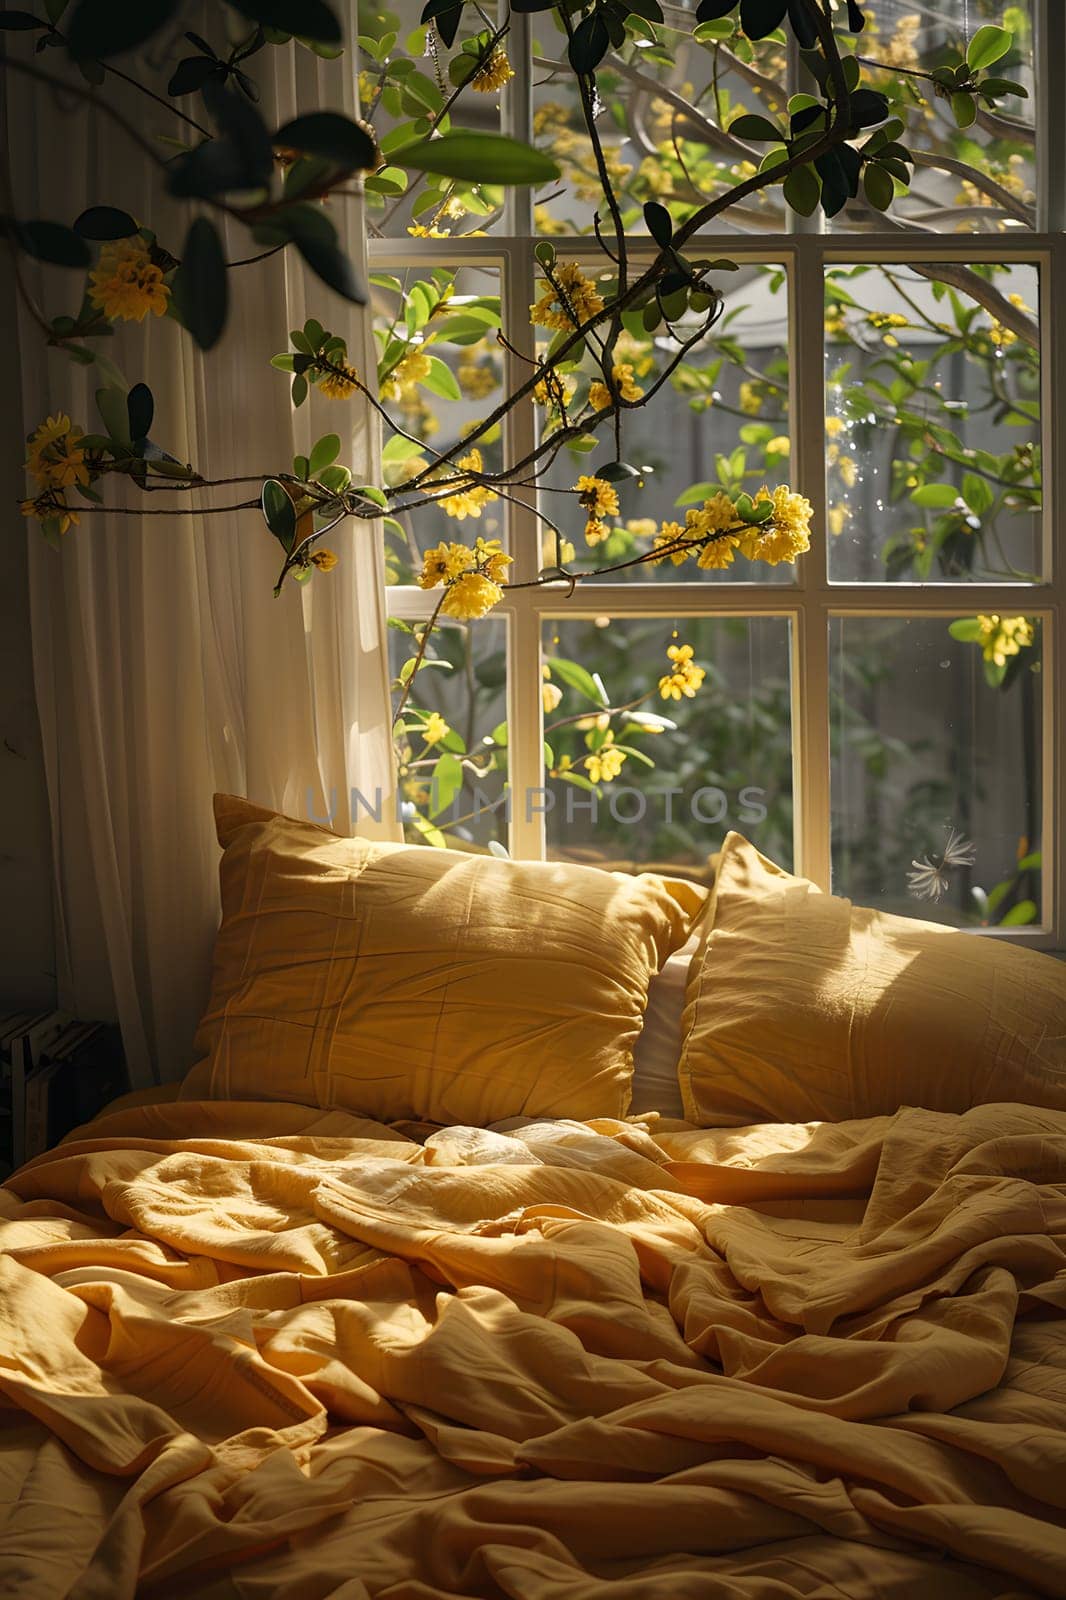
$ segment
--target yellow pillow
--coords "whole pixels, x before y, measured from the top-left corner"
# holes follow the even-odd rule
[[[652,875],[629,876],[563,864],[517,863],[485,856],[348,839],[228,796],[216,796],[223,915],[215,949],[210,999],[197,1036],[197,1052],[207,1058],[184,1080],[183,1097],[280,1099],[353,1110],[383,1120],[409,1119],[482,1125],[520,1114],[582,1119],[625,1115],[630,1099],[633,1045],[639,1033],[650,979],[687,938],[706,891]]]
[[[847,1119],[893,1112],[903,1104],[956,1113],[981,1103],[1011,1100],[1066,1109],[1066,966],[1050,957],[992,939],[854,906],[773,865],[739,834],[727,835],[687,984],[679,1074],[686,1119],[703,1126]]]

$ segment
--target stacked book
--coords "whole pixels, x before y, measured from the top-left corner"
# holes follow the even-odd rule
[[[112,1024],[74,1019],[60,1011],[16,1012],[0,1018],[0,1177],[58,1142],[63,1136],[94,1115],[128,1087],[119,1030]]]

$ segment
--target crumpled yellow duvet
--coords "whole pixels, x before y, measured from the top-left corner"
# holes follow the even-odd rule
[[[108,1600],[135,1595],[264,1600],[417,1600],[461,1596],[541,1600],[703,1600],[707,1597],[1066,1597],[1066,1114],[1001,1104],[954,1116],[914,1110],[859,1123],[706,1132],[631,1123],[540,1123],[494,1132],[455,1128],[419,1138],[345,1115],[282,1104],[185,1102],[116,1110],[16,1175],[0,1195],[0,1596]]]

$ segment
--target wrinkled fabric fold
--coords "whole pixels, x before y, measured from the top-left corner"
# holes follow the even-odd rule
[[[862,1122],[703,1130],[645,1122],[531,1122],[411,1133],[310,1106],[186,1101],[121,1107],[19,1172],[0,1193],[0,1595],[91,1600],[129,1596],[542,1600],[723,1596],[1066,1596],[1066,1114],[1014,1105],[981,1107],[960,1116],[911,1110]]]

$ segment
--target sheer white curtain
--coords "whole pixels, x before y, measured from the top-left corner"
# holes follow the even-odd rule
[[[117,488],[131,515],[86,515],[56,553],[28,528],[35,684],[42,726],[53,838],[60,1003],[82,1016],[118,1015],[135,1086],[182,1075],[204,995],[217,912],[217,853],[211,813],[212,791],[231,791],[300,815],[333,813],[337,828],[348,826],[350,790],[390,792],[389,713],[380,539],[368,524],[348,525],[328,538],[342,565],[273,599],[280,550],[256,514],[142,516],[143,499]],[[283,470],[323,432],[339,432],[353,470],[373,479],[375,435],[361,406],[317,396],[293,413],[286,375],[269,368],[270,355],[287,347],[287,332],[312,315],[348,339],[350,358],[365,372],[372,355],[365,317],[307,274],[292,250],[231,273],[231,315],[222,342],[204,357],[170,318],[117,325],[117,337],[97,343],[130,382],[148,381],[157,401],[153,438],[209,478]],[[115,205],[153,223],[162,244],[178,255],[191,208],[160,205],[148,162],[114,125],[62,91],[53,95],[9,72],[7,124],[15,213],[69,222],[89,203]],[[49,351],[28,310],[20,328],[23,411],[27,433],[47,415],[64,410],[87,431],[100,430],[92,393],[104,382],[98,366],[75,366],[63,352]],[[322,106],[354,110],[352,57],[328,64],[295,47],[263,50],[252,60],[268,122]],[[77,311],[82,277],[22,260],[26,289],[51,314]],[[149,137],[187,132],[166,112],[110,76],[101,89]],[[332,201],[331,212],[357,260],[363,234],[357,199]],[[247,233],[233,226],[226,240],[230,260],[256,253]],[[218,506],[254,496],[254,484],[210,491]],[[167,492],[150,504],[181,508],[190,497]],[[58,50],[34,58],[61,77]]]

